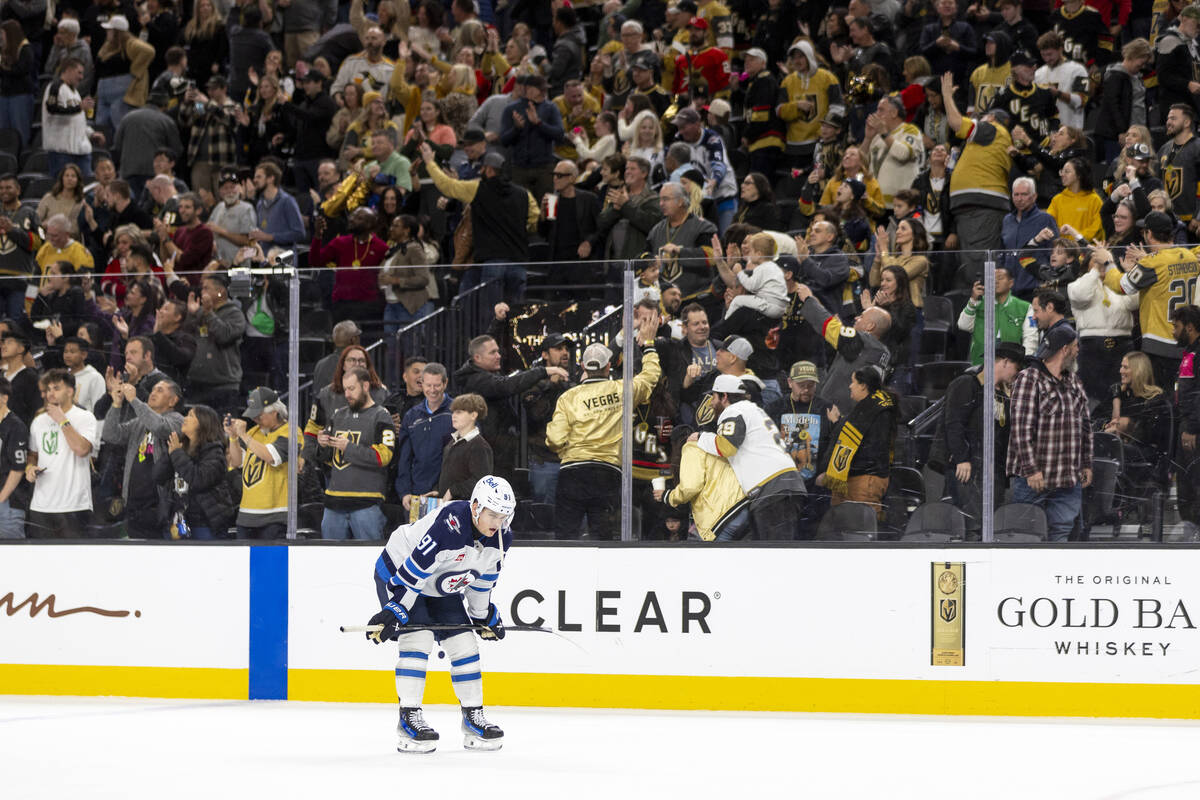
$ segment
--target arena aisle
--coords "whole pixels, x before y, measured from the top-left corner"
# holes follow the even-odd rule
[[[1193,722],[923,717],[494,708],[492,717],[506,729],[506,745],[496,754],[463,751],[456,708],[429,706],[426,717],[443,735],[437,753],[405,756],[394,751],[395,708],[386,705],[47,697],[0,697],[0,763],[4,764],[3,796],[12,800],[63,798],[297,798],[418,797],[432,793],[481,794],[492,799],[746,797],[761,791],[806,798],[1040,798],[1112,800],[1169,800],[1200,797],[1200,770],[1193,756],[1200,744],[1200,726]]]

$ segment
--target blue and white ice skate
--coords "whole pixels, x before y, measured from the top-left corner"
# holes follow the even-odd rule
[[[471,750],[492,751],[501,749],[503,743],[503,731],[496,725],[488,721],[485,716],[482,707],[462,707],[462,730],[464,734],[464,747]]]
[[[397,748],[398,752],[429,753],[435,751],[439,738],[439,734],[425,722],[421,707],[407,708],[401,707],[397,728],[398,740]]]

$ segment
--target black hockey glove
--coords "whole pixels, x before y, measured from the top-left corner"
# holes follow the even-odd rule
[[[504,638],[505,634],[504,626],[495,604],[490,604],[488,610],[488,616],[485,618],[476,618],[472,617],[472,622],[478,627],[477,632],[481,639],[497,641]]]
[[[391,601],[378,613],[369,620],[370,625],[383,625],[382,630],[369,632],[365,634],[367,638],[377,644],[387,641],[397,639],[403,627],[408,621],[408,614],[405,608],[395,601]]]

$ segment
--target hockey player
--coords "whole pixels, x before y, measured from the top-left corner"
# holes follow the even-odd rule
[[[1142,349],[1151,359],[1157,385],[1169,387],[1176,376],[1182,352],[1173,332],[1172,315],[1177,308],[1188,305],[1194,295],[1195,285],[1200,276],[1200,264],[1190,250],[1174,245],[1174,223],[1164,212],[1150,212],[1138,224],[1143,231],[1145,247],[1129,246],[1120,265],[1110,265],[1105,274],[1104,285],[1118,294],[1139,295],[1139,322],[1142,333]]]
[[[719,415],[717,433],[692,434],[688,441],[696,441],[704,452],[727,460],[743,490],[750,499],[750,512],[758,540],[794,540],[799,530],[799,515],[805,487],[791,458],[786,452],[779,432],[774,422],[761,408],[749,401],[741,379],[732,375],[719,375],[712,385],[713,407]]]
[[[421,707],[425,682],[427,658],[437,640],[449,658],[452,685],[461,705],[465,748],[497,751],[502,745],[503,731],[486,719],[482,706],[482,680],[477,642],[471,630],[434,631],[426,630],[405,631],[406,626],[474,625],[481,639],[504,639],[505,630],[496,606],[489,601],[506,553],[512,542],[511,522],[516,508],[516,497],[506,479],[488,475],[478,481],[469,501],[450,501],[417,521],[393,530],[375,566],[375,584],[382,610],[369,621],[384,628],[366,636],[377,643],[396,639],[400,649],[395,671],[400,708],[397,749],[401,752],[433,752],[440,737],[424,720]],[[461,594],[467,594],[465,610]]]

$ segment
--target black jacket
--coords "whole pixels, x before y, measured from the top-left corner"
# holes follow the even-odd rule
[[[495,259],[514,262],[529,262],[528,238],[526,227],[529,211],[529,192],[503,177],[481,178],[471,205],[474,257],[476,264]]]
[[[479,423],[482,435],[490,441],[499,441],[497,433],[506,434],[517,425],[518,419],[514,410],[513,398],[548,376],[544,367],[536,367],[509,375],[489,372],[480,368],[472,361],[468,360],[454,375],[457,390],[456,396],[466,393],[480,394],[488,403],[488,416]]]
[[[442,467],[437,490],[439,498],[449,491],[452,500],[464,500],[469,499],[477,481],[493,471],[493,456],[491,447],[482,434],[467,439],[451,440],[444,448],[442,458]]]
[[[334,156],[334,151],[328,146],[325,136],[337,111],[337,106],[328,93],[323,91],[309,99],[299,90],[292,101],[285,106],[285,115],[295,128],[295,142],[294,151],[296,160],[314,160]]]
[[[601,210],[601,201],[595,193],[577,189],[573,203],[578,241],[572,242],[559,242],[560,226],[557,220],[543,223],[545,227],[545,234],[549,244],[549,252],[554,255],[560,245],[568,247],[573,253],[582,241],[588,241],[592,248],[591,258],[599,258],[602,254],[599,247],[598,222]]]
[[[221,537],[234,522],[237,510],[226,476],[227,468],[225,448],[218,442],[209,442],[201,447],[194,458],[189,455],[186,448],[180,448],[170,453],[170,461],[175,479],[175,510],[181,510],[188,525],[192,527],[204,526],[211,528],[214,535]],[[180,491],[180,481],[184,486],[184,491]]]

